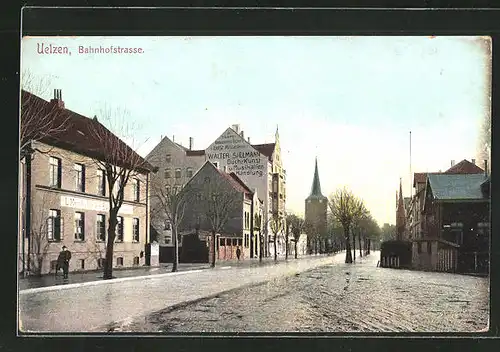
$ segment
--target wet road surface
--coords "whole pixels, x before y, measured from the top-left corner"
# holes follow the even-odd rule
[[[466,332],[479,331],[487,328],[489,316],[489,279],[451,274],[377,268],[378,253],[374,253],[355,264],[346,264],[339,262],[287,277],[280,277],[262,284],[226,293],[175,309],[166,309],[117,327],[116,331],[151,332],[372,332]]]
[[[109,324],[146,315],[173,305],[209,296],[228,290],[302,272],[325,264],[342,262],[345,254],[341,253],[334,256],[319,256],[279,262],[273,265],[247,267],[227,266],[222,263],[215,269],[180,272],[173,275],[157,277],[153,276],[139,280],[115,282],[83,287],[65,287],[61,285],[53,290],[41,292],[21,291],[19,297],[20,331],[31,332],[106,332]]]

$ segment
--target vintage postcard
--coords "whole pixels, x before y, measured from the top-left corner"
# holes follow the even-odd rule
[[[491,126],[491,38],[474,36],[295,36],[46,37],[26,36],[22,38],[19,144],[18,321],[20,333],[112,332],[153,333],[310,333],[457,333],[489,331],[489,297]]]

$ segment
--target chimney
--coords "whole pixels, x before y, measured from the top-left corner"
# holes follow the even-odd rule
[[[240,132],[240,125],[238,124],[234,124],[233,123],[232,128],[235,132],[239,134]]]
[[[486,160],[484,160],[484,170],[485,176],[488,176],[488,161]]]
[[[189,137],[189,150],[192,150],[193,146],[193,137]]]
[[[471,159],[471,161],[475,166],[476,162],[476,159]]]
[[[176,143],[175,142],[175,135],[173,135],[172,142]]]
[[[250,143],[250,137],[247,138],[249,145]]]
[[[242,131],[241,130],[240,135],[244,140],[244,131]]]
[[[54,89],[54,97],[50,102],[54,104],[58,107],[61,108],[66,108],[62,99],[62,90],[60,89]]]
[[[451,166],[452,168],[455,164],[455,160],[451,160]]]

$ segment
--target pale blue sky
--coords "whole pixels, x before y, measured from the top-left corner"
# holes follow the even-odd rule
[[[304,200],[310,192],[314,166],[314,157],[318,156],[322,192],[327,195],[345,184],[362,198],[379,223],[395,222],[395,192],[399,187],[399,177],[403,178],[403,194],[408,197],[410,190],[409,130],[412,130],[412,172],[444,170],[450,166],[450,160],[475,159],[480,120],[489,112],[489,70],[491,58],[484,44],[486,39],[470,37],[123,37],[30,37],[22,41],[22,71],[26,69],[37,77],[50,78],[50,86],[43,98],[51,99],[52,89],[61,89],[67,108],[88,116],[98,114],[103,105],[128,109],[134,125],[140,125],[134,140],[143,142],[139,151],[145,156],[166,134],[187,146],[190,135],[194,137],[195,149],[204,149],[230,125],[238,123],[253,143],[272,142],[277,124],[281,138],[283,159],[287,173],[287,209],[299,213],[304,212]],[[143,47],[144,54],[78,54],[78,45]],[[37,54],[38,43],[68,46],[71,55]]]

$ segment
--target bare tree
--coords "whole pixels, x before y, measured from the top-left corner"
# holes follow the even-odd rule
[[[275,215],[274,215],[268,220],[269,228],[270,228],[273,235],[273,239],[272,241],[274,245],[274,260],[277,261],[277,236],[283,231],[284,227],[284,219]]]
[[[52,138],[56,138],[61,133],[68,130],[69,115],[63,107],[57,104],[48,102],[41,97],[49,93],[49,87],[51,83],[49,77],[38,77],[26,70],[21,74],[21,87],[22,91],[21,98],[20,121],[20,161],[33,154],[34,150],[43,153],[48,152],[35,149],[37,148],[32,149],[32,142],[40,140],[47,137]]]
[[[99,144],[96,148],[95,154],[92,158],[99,168],[104,171],[108,190],[107,194],[109,207],[109,213],[106,248],[106,258],[105,256],[103,279],[112,279],[114,246],[116,235],[116,230],[118,223],[118,213],[123,204],[125,197],[126,187],[130,180],[142,174],[148,173],[152,168],[144,159],[118,137],[95,118],[88,121],[88,131],[92,139]],[[123,138],[129,137],[128,132],[126,120],[128,113],[124,110],[118,110],[114,113],[108,109],[104,109],[103,112],[104,117],[110,124],[113,116],[119,124]]]
[[[303,230],[304,230],[304,219],[301,218],[296,215],[292,214],[287,216],[287,229],[289,229],[293,236],[294,248],[294,255],[295,259],[297,259],[298,253],[298,243]]]
[[[181,192],[181,187],[172,182],[172,178],[166,179],[156,174],[151,176],[151,182],[153,197],[156,205],[154,207],[154,216],[165,220],[169,223],[171,228],[174,247],[174,251],[172,271],[173,272],[177,271],[179,262],[179,227],[183,219],[185,212],[187,203],[191,195],[188,191]]]
[[[362,208],[360,200],[348,189],[345,187],[341,189],[338,189],[335,193],[331,195],[328,204],[333,216],[341,223],[343,228],[346,247],[346,256],[345,263],[352,263],[353,259],[351,251],[350,234],[357,217],[358,217]]]
[[[477,157],[479,161],[488,160],[488,170],[491,166],[491,114],[489,110],[488,113],[484,115],[483,120],[481,121],[479,137],[478,138],[477,153]],[[486,170],[484,171],[490,171]]]
[[[353,231],[353,240],[354,260],[355,256],[356,235],[357,233],[359,247],[360,257],[364,256],[362,253],[361,238],[361,233],[363,229],[363,223],[367,217],[369,213],[363,201],[359,198],[356,199],[357,210],[353,219],[354,227],[355,231]]]
[[[43,271],[43,264],[47,256],[50,246],[49,231],[53,231],[55,224],[52,220],[45,205],[55,199],[54,194],[46,192],[36,204],[31,207],[33,225],[31,226],[29,235],[30,239],[30,248],[28,256],[30,263],[29,269],[31,273],[37,276],[41,276]],[[56,224],[61,228],[62,228],[62,224]]]
[[[181,190],[190,194],[193,201],[196,212],[200,215],[199,222],[204,221],[204,225],[198,224],[200,228],[207,226],[211,233],[212,237],[212,250],[211,267],[215,267],[216,263],[217,239],[216,235],[222,232],[228,223],[235,214],[242,212],[238,207],[242,200],[242,194],[234,189],[222,173],[214,177],[206,177],[203,183],[197,184],[193,182],[189,183]]]

